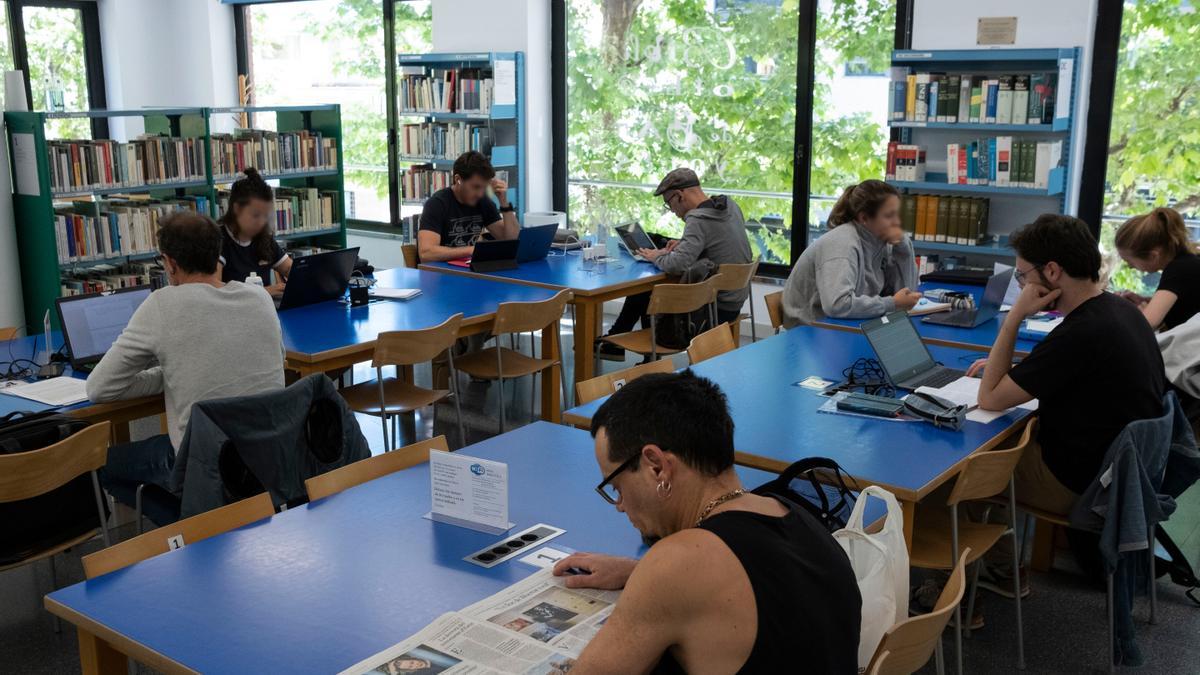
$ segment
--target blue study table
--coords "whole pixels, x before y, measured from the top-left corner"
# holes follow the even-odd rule
[[[995,341],[1002,322],[1007,316],[1007,312],[1002,312],[996,317],[974,328],[964,328],[926,323],[919,317],[913,317],[913,322],[923,342],[930,344],[984,352],[990,351]],[[812,325],[824,328],[856,332],[860,331],[859,326],[869,319],[839,319],[826,317],[817,321]],[[920,290],[925,291],[936,288],[972,293],[978,307],[983,291],[982,286],[938,283],[934,282],[922,284]],[[1018,338],[1015,347],[1015,355],[1024,357],[1037,345],[1036,341]]]
[[[553,250],[545,260],[521,264],[517,269],[480,273],[444,262],[421,264],[420,269],[556,290],[568,289],[572,291],[576,313],[574,331],[574,363],[575,383],[589,379],[594,375],[594,341],[602,327],[604,302],[650,291],[654,285],[665,280],[666,276],[652,264],[634,260],[612,239],[606,247],[611,260],[602,266],[586,267],[577,250],[565,254]]]
[[[125,673],[127,655],[165,672],[336,673],[414,634],[444,612],[461,609],[533,573],[536,569],[515,558],[485,570],[461,559],[500,538],[423,518],[430,508],[430,477],[427,463],[365,483],[319,501],[46,595],[46,609],[78,626],[83,671]],[[637,557],[645,551],[639,535],[623,515],[592,490],[602,477],[594,459],[592,438],[584,431],[539,421],[459,451],[509,464],[510,516],[516,532],[541,522],[566,529],[564,534],[547,542],[551,547]],[[746,486],[757,486],[774,476],[740,466],[738,472]]]
[[[738,463],[778,473],[795,461],[812,455],[832,458],[861,485],[877,484],[894,493],[905,508],[905,528],[911,529],[913,506],[956,474],[966,456],[993,448],[1021,429],[1028,411],[1017,409],[986,425],[968,421],[961,431],[942,430],[924,422],[902,422],[817,412],[826,399],[811,390],[793,384],[813,375],[837,382],[843,381],[842,370],[861,357],[874,357],[864,335],[801,326],[694,365],[693,371],[716,382],[727,396],[734,422]],[[976,355],[961,349],[932,346],[933,357],[952,367],[964,368]],[[606,397],[564,412],[564,422],[585,428]]]

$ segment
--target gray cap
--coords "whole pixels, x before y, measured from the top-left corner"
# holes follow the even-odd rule
[[[694,171],[685,167],[680,167],[669,172],[662,180],[654,193],[654,196],[660,196],[670,190],[680,190],[693,187],[700,187],[699,179]]]

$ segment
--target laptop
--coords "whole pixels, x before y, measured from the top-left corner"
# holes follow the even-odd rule
[[[968,328],[974,328],[992,319],[998,315],[1011,280],[1014,270],[1010,268],[989,278],[979,306],[971,309],[953,309],[947,312],[925,316],[922,320],[928,323]]]
[[[650,237],[642,228],[638,222],[617,225],[614,229],[618,235],[621,244],[628,254],[638,261],[649,262],[637,253],[641,249],[654,249],[658,248]]]
[[[895,387],[912,390],[922,386],[941,387],[966,375],[965,371],[939,365],[931,356],[926,346],[921,340],[907,313],[901,310],[861,324],[861,328],[871,345],[883,369]]]
[[[517,263],[532,262],[545,259],[549,252],[558,228],[557,224],[544,225],[522,228],[519,233],[519,246],[517,256]]]
[[[95,363],[99,362],[128,324],[133,314],[151,293],[151,286],[138,286],[114,291],[64,297],[56,299],[56,309],[73,369],[87,372]]]
[[[299,257],[294,260],[282,296],[277,305],[278,310],[286,310],[340,298],[345,292],[358,257],[359,247],[343,249],[313,254]]]
[[[508,239],[506,240],[482,240],[475,243],[472,255],[467,261],[470,270],[474,272],[488,272],[514,269],[518,268],[518,254],[521,243],[521,239]]]

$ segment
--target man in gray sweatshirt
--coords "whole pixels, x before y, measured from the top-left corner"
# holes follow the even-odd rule
[[[754,260],[746,231],[744,217],[736,202],[724,195],[710,197],[704,193],[695,172],[687,168],[678,168],[668,173],[653,194],[663,198],[665,206],[686,223],[681,238],[669,241],[662,249],[642,249],[639,254],[667,274],[680,275],[689,270],[700,279],[715,273],[721,264],[746,264]],[[609,331],[610,335],[632,331],[639,320],[644,324],[650,293],[627,297],[621,312]],[[718,323],[724,323],[736,319],[749,293],[749,288],[719,292],[717,301]],[[599,355],[610,360],[624,360],[623,350],[609,343],[600,343]]]
[[[163,393],[165,400],[168,434],[112,447],[100,476],[107,489],[124,502],[139,483],[151,483],[168,490],[175,453],[184,435],[192,405],[200,401],[281,389],[284,385],[284,352],[279,321],[271,297],[261,288],[237,282],[223,282],[216,268],[222,245],[221,231],[208,217],[190,212],[176,212],[163,220],[158,233],[159,251],[171,285],[153,292],[134,313],[129,323],[87,379],[86,386],[89,400],[99,403]]]

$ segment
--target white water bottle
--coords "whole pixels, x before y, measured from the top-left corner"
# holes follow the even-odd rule
[[[258,276],[256,272],[251,272],[249,276],[245,278],[245,283],[252,286],[256,286],[262,288],[264,287],[263,279]]]

